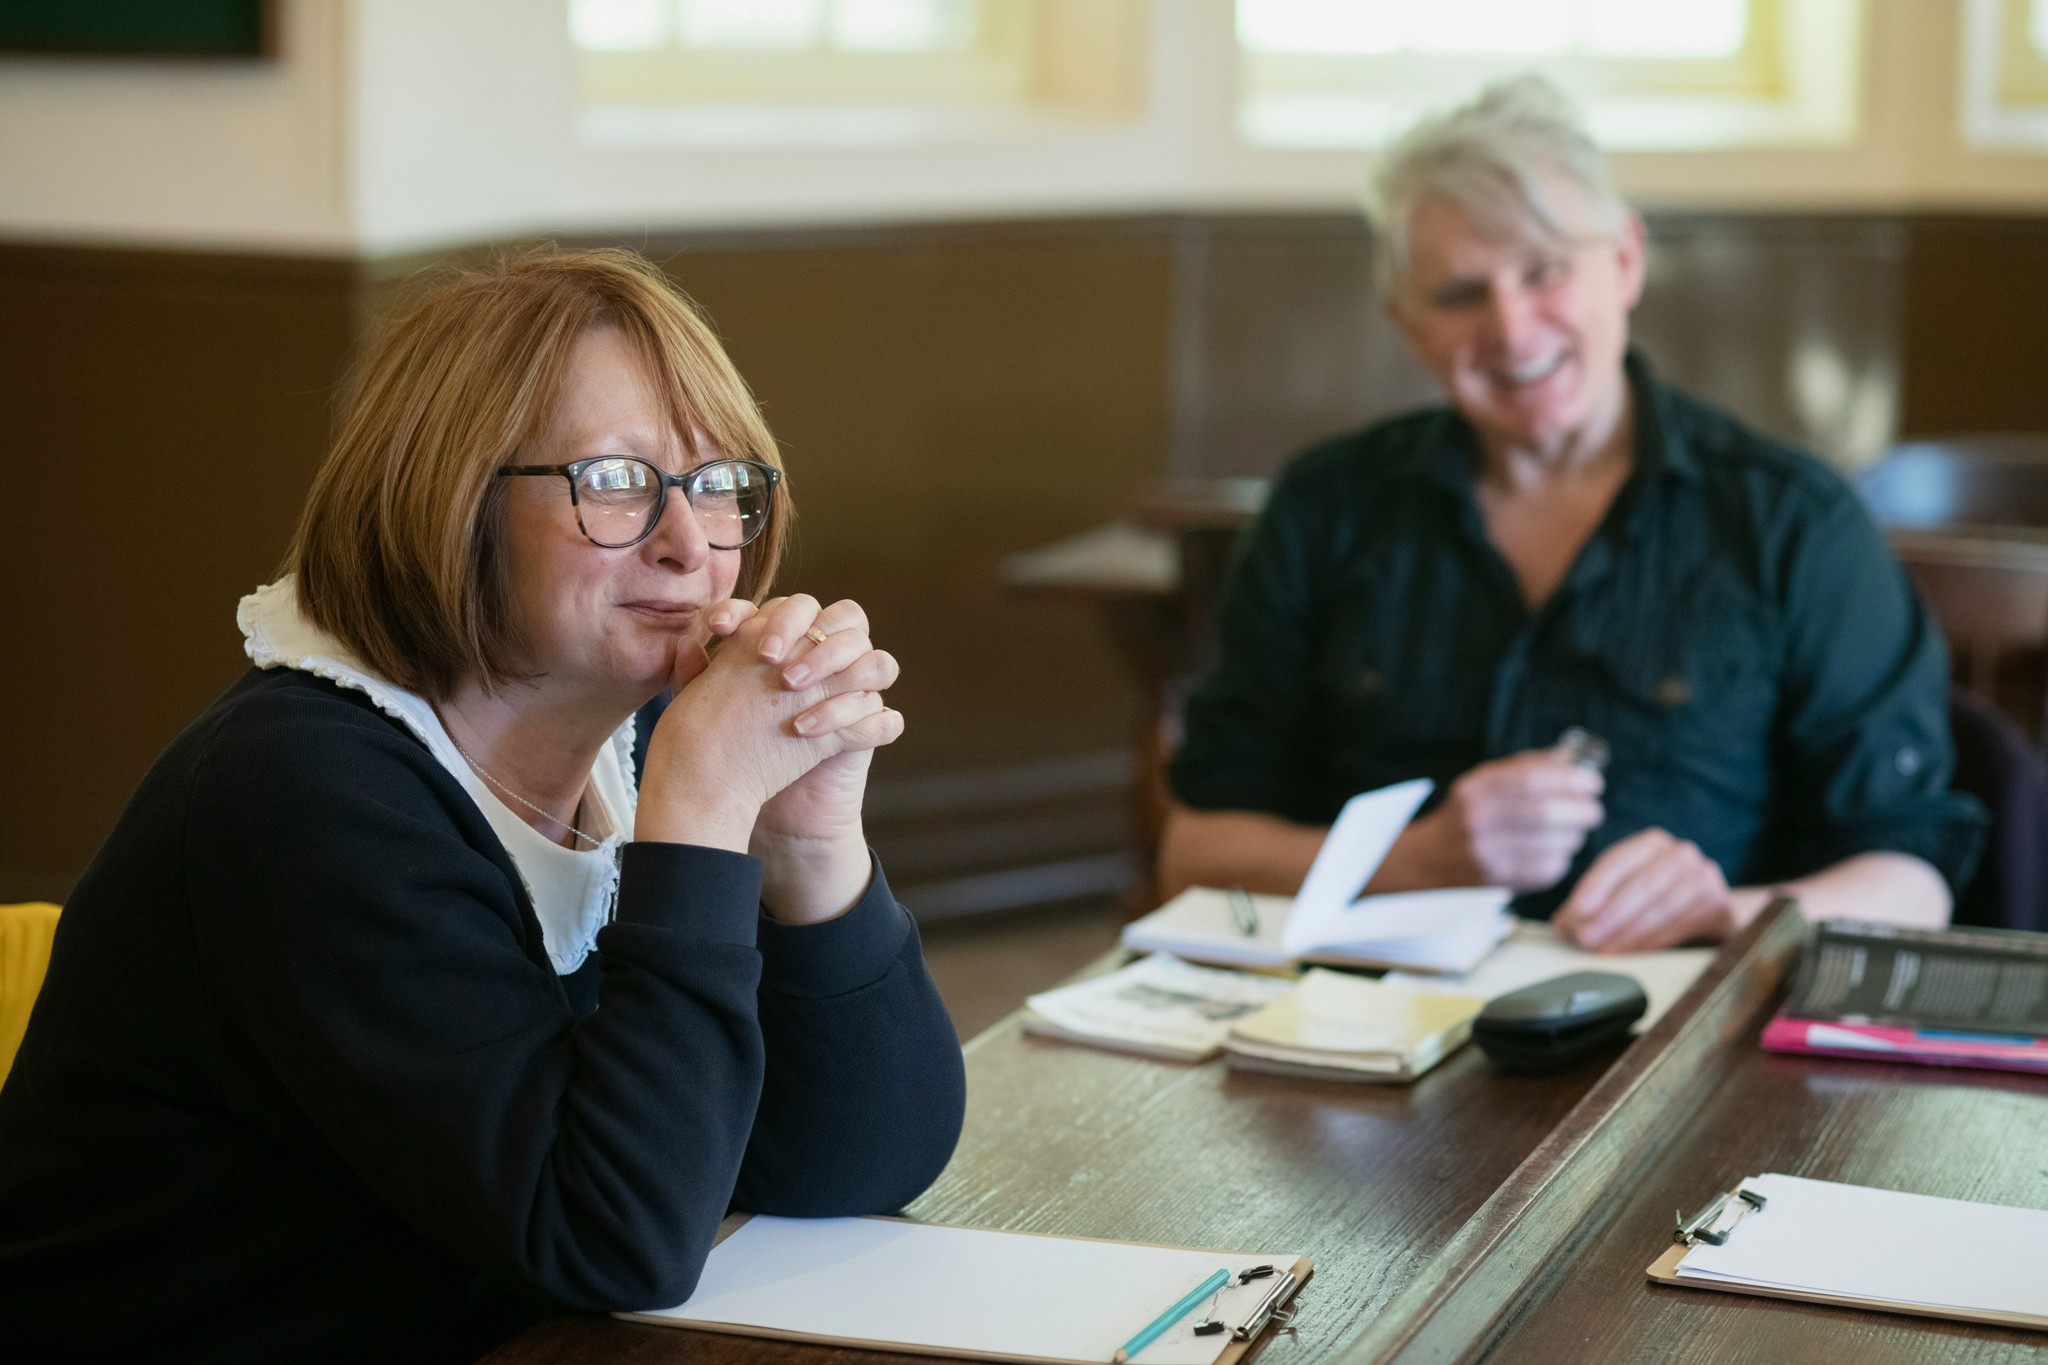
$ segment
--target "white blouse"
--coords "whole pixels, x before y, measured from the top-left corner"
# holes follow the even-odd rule
[[[241,599],[236,616],[247,653],[258,668],[293,668],[359,691],[415,735],[468,792],[512,858],[537,915],[549,960],[560,975],[574,972],[593,951],[596,932],[609,920],[616,897],[620,854],[633,826],[638,797],[632,761],[636,725],[631,715],[600,752],[591,772],[591,787],[601,818],[588,832],[604,837],[596,849],[570,850],[548,839],[508,807],[461,755],[427,700],[386,680],[299,612],[292,574]]]

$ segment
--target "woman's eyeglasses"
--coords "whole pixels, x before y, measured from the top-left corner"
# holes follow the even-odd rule
[[[561,465],[518,465],[499,468],[498,476],[558,475],[567,479],[580,530],[593,543],[604,548],[625,548],[641,542],[655,530],[667,503],[667,488],[679,488],[712,549],[739,550],[758,536],[768,521],[781,471],[764,463],[747,460],[716,460],[679,475],[668,474],[652,463],[635,457],[603,456]]]

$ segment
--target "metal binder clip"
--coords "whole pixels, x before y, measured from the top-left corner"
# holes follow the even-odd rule
[[[1735,1227],[1749,1211],[1762,1211],[1767,1202],[1765,1197],[1744,1188],[1717,1195],[1689,1219],[1678,1213],[1675,1238],[1689,1247],[1702,1242],[1712,1246],[1723,1246]]]
[[[1283,1305],[1296,1286],[1298,1278],[1291,1272],[1284,1272],[1274,1279],[1268,1291],[1241,1324],[1232,1331],[1231,1338],[1234,1342],[1250,1341],[1268,1322],[1281,1314]]]

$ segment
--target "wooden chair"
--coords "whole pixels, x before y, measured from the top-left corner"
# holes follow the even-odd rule
[[[0,1084],[4,1084],[22,1038],[49,961],[59,907],[48,903],[0,904]]]
[[[1858,487],[1950,641],[1955,682],[1994,701],[2028,731],[2048,741],[2048,435],[1996,435],[1919,441],[1899,446],[1859,476]]]
[[[2048,433],[1957,436],[1911,442],[1895,447],[1858,477],[1859,489],[1880,523],[1890,529],[1949,530],[1967,526],[2048,528]]]

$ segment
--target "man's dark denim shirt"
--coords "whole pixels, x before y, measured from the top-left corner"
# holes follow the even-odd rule
[[[1802,876],[1860,851],[1893,850],[1923,857],[1957,887],[1971,870],[1985,818],[1979,804],[1951,790],[1945,644],[1851,487],[1815,458],[1750,432],[1728,416],[1657,382],[1635,355],[1627,361],[1635,415],[1634,471],[1553,596],[1531,614],[1511,568],[1486,536],[1473,492],[1478,446],[1470,427],[1448,408],[1406,414],[1311,449],[1285,469],[1241,550],[1221,611],[1220,661],[1195,689],[1171,777],[1176,796],[1191,808],[1263,811],[1310,825],[1329,824],[1350,795],[1421,775],[1436,780],[1436,800],[1456,777],[1483,761],[1553,744],[1568,726],[1585,726],[1610,744],[1605,817],[1558,888],[1521,898],[1522,913],[1547,916],[1600,850],[1653,825],[1696,842],[1736,885]]]

